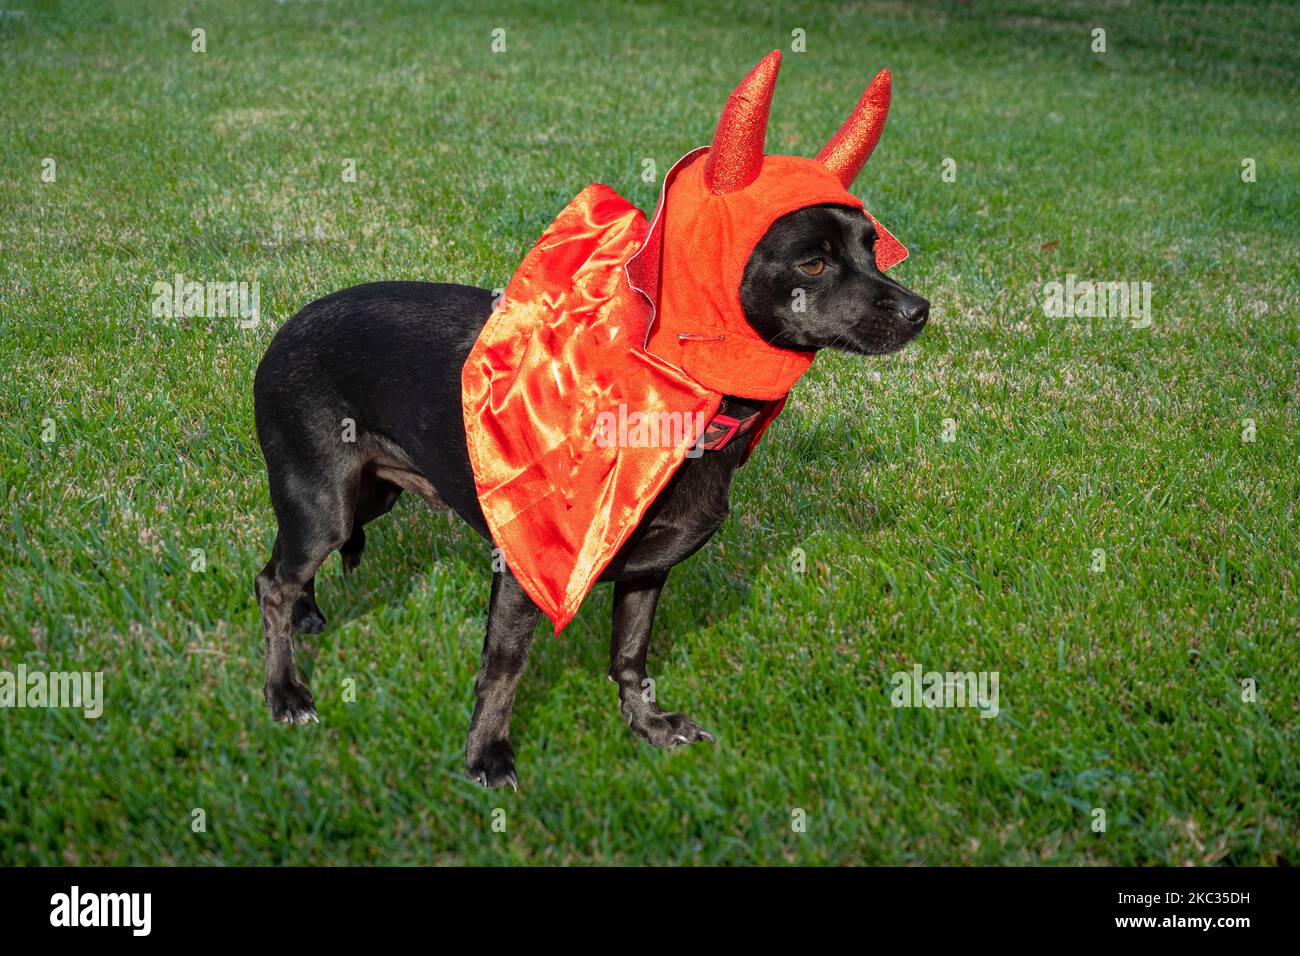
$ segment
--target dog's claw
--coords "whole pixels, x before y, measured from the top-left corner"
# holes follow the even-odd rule
[[[713,735],[703,729],[682,714],[657,712],[648,714],[633,713],[628,721],[633,731],[653,746],[662,747],[674,747],[700,741],[715,742]]]
[[[473,748],[473,758],[467,758],[466,775],[471,781],[481,784],[485,788],[509,786],[518,793],[518,781],[514,766],[514,754],[509,742],[505,740],[498,740],[484,746]]]
[[[300,726],[312,722],[319,723],[312,696],[309,689],[299,681],[292,681],[269,686],[264,691],[265,698],[270,709],[273,720],[280,723]]]
[[[319,719],[313,708],[310,710],[292,710],[282,714],[274,718],[277,722],[287,724],[301,726],[311,723],[319,723]]]

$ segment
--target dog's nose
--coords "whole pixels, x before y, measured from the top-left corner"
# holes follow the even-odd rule
[[[905,302],[900,310],[901,317],[910,324],[919,324],[925,322],[928,316],[930,306],[927,300],[917,297]]]

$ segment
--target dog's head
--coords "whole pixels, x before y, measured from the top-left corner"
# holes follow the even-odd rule
[[[820,348],[837,348],[858,354],[883,354],[900,348],[920,332],[929,316],[929,303],[883,273],[905,258],[908,252],[849,190],[880,138],[889,110],[892,83],[887,70],[879,71],[839,130],[813,158],[766,154],[767,124],[781,56],[775,50],[750,71],[728,98],[710,146],[689,156],[666,177],[662,214],[663,258],[658,319],[648,342],[649,348],[716,392],[767,399],[786,394]]]
[[[878,268],[875,247],[879,237],[873,220],[857,209],[827,204],[808,207],[782,216],[773,223],[751,253],[745,266],[740,297],[746,320],[771,345],[804,351],[833,348],[860,354],[884,354],[901,348],[922,330],[930,313],[928,301],[889,278]]]

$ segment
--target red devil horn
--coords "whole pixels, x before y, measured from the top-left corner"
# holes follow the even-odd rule
[[[843,125],[820,152],[816,158],[838,177],[846,189],[851,186],[878,142],[888,114],[891,92],[891,78],[887,70],[881,70],[868,87]]]
[[[744,188],[759,175],[763,156],[768,115],[781,60],[780,50],[775,50],[758,63],[737,86],[728,99],[721,116],[703,170],[706,183],[713,194],[724,194]]]

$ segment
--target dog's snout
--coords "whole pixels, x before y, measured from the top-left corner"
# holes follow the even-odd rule
[[[930,304],[925,298],[903,291],[895,291],[891,294],[885,295],[875,301],[876,308],[882,312],[896,317],[907,325],[923,325],[928,317]]]
[[[902,304],[898,314],[909,324],[920,324],[925,322],[928,317],[930,306],[928,300],[918,297],[911,297]]]

